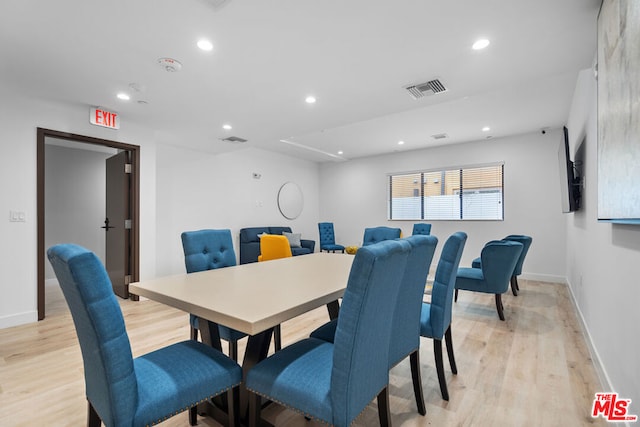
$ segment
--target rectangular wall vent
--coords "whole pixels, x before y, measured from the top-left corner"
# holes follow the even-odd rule
[[[230,136],[230,137],[220,139],[223,141],[231,143],[235,143],[237,144],[247,142],[247,140],[239,137],[234,136]]]
[[[432,136],[430,137],[436,140],[444,139],[448,138],[448,135],[445,133],[441,133],[439,134],[430,135]]]
[[[423,97],[445,92],[448,90],[442,83],[439,79],[435,79],[423,83],[412,85],[405,87],[405,88],[414,99],[418,99]]]

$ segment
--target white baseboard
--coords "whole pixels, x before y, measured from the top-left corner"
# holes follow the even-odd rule
[[[547,274],[529,273],[523,272],[519,277],[519,279],[536,281],[565,284],[567,279],[563,276],[551,275]]]
[[[28,312],[20,313],[8,316],[0,317],[0,329],[8,328],[25,324],[37,322],[38,318],[37,311],[32,311]]]
[[[593,341],[583,315],[577,303],[573,289],[568,280],[565,281],[569,291],[570,298],[577,313],[582,332],[586,342],[601,387],[601,392],[613,392],[615,389],[608,375]],[[630,427],[629,423],[625,422],[624,424],[620,423],[618,424]]]

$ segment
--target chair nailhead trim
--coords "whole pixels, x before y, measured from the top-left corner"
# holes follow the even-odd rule
[[[174,414],[165,415],[164,418],[157,419],[157,420],[150,423],[151,424],[146,424],[146,427],[149,427],[163,422],[174,416],[191,408],[199,404],[209,400],[213,398],[238,386],[240,383],[236,384],[221,390],[211,395],[210,396],[192,404],[184,408],[177,410]]]
[[[302,415],[306,417],[325,424],[332,426],[332,424],[326,421],[313,416],[302,411],[296,408],[290,406],[268,396],[248,388],[246,389],[250,391],[263,397],[273,401]],[[356,416],[353,419],[350,425],[363,414],[366,409],[366,405],[361,412]],[[375,395],[378,395],[382,390],[381,390]]]
[[[247,388],[247,390],[252,392],[260,396],[270,400],[289,409],[306,417],[330,426],[333,425],[325,420],[320,419],[299,409],[286,404],[275,399],[269,396],[255,391],[251,389]]]

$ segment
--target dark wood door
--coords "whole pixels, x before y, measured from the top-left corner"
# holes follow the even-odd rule
[[[106,160],[106,215],[104,227],[106,235],[105,267],[110,277],[115,294],[123,298],[129,298],[128,286],[131,275],[130,256],[131,244],[131,219],[130,215],[131,209],[131,184],[130,180],[131,172],[130,155],[128,151],[122,151]]]

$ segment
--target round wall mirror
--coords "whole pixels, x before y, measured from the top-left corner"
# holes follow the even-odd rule
[[[283,216],[288,219],[296,219],[301,214],[304,204],[302,191],[298,185],[292,182],[287,182],[281,186],[278,193],[278,208]]]

